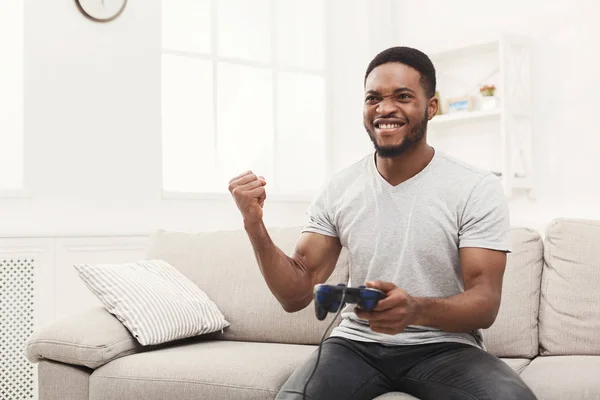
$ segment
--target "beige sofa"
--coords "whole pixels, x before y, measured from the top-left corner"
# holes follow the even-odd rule
[[[161,258],[176,266],[212,298],[232,325],[224,332],[143,349],[116,318],[99,307],[57,322],[34,333],[24,349],[29,360],[39,364],[39,392],[41,400],[79,400],[124,399],[131,400],[176,399],[245,400],[272,399],[293,370],[314,350],[332,317],[320,322],[315,318],[312,304],[301,312],[290,314],[284,312],[269,291],[257,267],[249,241],[243,231],[190,234],[179,232],[158,231],[153,235],[147,254],[148,258]],[[511,233],[515,251],[510,255],[505,278],[501,310],[495,323],[485,334],[488,349],[517,371],[541,399],[581,400],[600,399],[600,222],[577,220],[557,220],[550,224],[543,239],[539,232],[515,227]],[[275,242],[289,255],[300,232],[299,228],[270,229]],[[344,251],[330,282],[339,283],[348,281],[347,259]],[[400,393],[388,393],[378,399],[408,399],[413,397]]]

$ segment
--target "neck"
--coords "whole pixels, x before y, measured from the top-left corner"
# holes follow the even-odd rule
[[[383,158],[376,154],[376,162],[377,170],[385,180],[393,186],[398,185],[407,180],[413,177],[424,169],[431,161],[434,155],[435,150],[423,140],[416,145],[399,156],[391,158]]]

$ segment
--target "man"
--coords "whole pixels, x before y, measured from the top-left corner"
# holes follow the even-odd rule
[[[485,351],[481,331],[494,323],[499,307],[507,253],[510,249],[508,206],[499,181],[494,175],[452,159],[428,145],[426,138],[427,123],[437,112],[435,69],[428,57],[416,49],[395,46],[378,54],[369,65],[365,77],[364,124],[376,151],[334,176],[311,204],[308,223],[299,239],[295,253],[289,258],[271,241],[262,221],[262,207],[266,198],[265,179],[248,172],[231,180],[230,189],[240,210],[261,271],[270,289],[286,311],[295,313],[311,303],[314,285],[325,281],[333,271],[342,246],[348,249],[352,286],[363,284],[384,291],[386,296],[371,313],[350,305],[343,311],[341,323],[324,343],[317,370],[305,389],[307,399],[372,399],[386,392],[402,391],[423,399],[535,399],[534,395],[515,372],[500,360]],[[277,399],[301,399],[305,385],[314,368],[317,356],[316,352],[286,381]]]

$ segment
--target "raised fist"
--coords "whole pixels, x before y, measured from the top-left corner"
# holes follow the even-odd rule
[[[263,216],[263,207],[266,197],[266,191],[264,187],[266,183],[265,179],[261,176],[256,176],[251,170],[244,173],[231,179],[229,183],[229,190],[235,200],[237,206],[241,213],[243,218],[246,223],[253,223],[261,221]]]

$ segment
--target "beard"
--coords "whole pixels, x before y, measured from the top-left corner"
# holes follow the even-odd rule
[[[377,143],[377,139],[374,130],[369,128],[365,123],[365,127],[374,146],[376,153],[383,158],[392,158],[400,156],[413,147],[422,140],[425,135],[428,121],[427,108],[426,109],[423,118],[414,125],[399,145],[391,146],[381,146]]]

